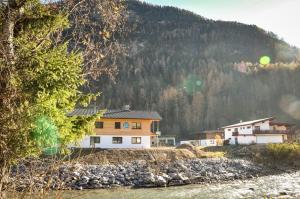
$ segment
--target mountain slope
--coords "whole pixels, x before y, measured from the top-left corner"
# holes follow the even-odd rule
[[[258,65],[253,65],[246,62],[257,62],[263,54],[271,57],[273,63],[278,62],[289,62],[297,60],[298,50],[278,39],[272,33],[268,33],[258,27],[232,22],[215,21],[206,19],[187,11],[169,7],[154,6],[134,1],[128,1],[128,9],[130,13],[128,25],[133,31],[121,42],[128,47],[128,56],[119,58],[119,74],[115,83],[104,77],[91,83],[93,91],[103,91],[102,99],[98,103],[107,108],[117,108],[125,104],[130,104],[133,109],[145,109],[159,111],[163,118],[162,133],[169,135],[174,135],[185,138],[200,130],[217,128],[223,125],[238,121],[273,115],[285,120],[291,120],[298,123],[298,114],[285,111],[285,106],[289,106],[289,102],[283,105],[283,101],[292,98],[297,101],[300,97],[299,79],[300,71],[292,64],[294,68],[276,66],[272,68],[262,68]]]

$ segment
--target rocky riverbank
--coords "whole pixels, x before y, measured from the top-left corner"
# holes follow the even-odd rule
[[[219,158],[215,159],[195,159],[179,160],[172,162],[158,163],[150,163],[144,160],[128,162],[127,163],[100,165],[93,165],[73,163],[63,163],[53,165],[49,162],[29,163],[25,163],[13,168],[11,173],[10,182],[17,190],[38,189],[46,188],[57,189],[93,189],[108,188],[124,186],[140,188],[141,187],[156,187],[175,186],[196,183],[215,183],[239,179],[247,179],[269,174],[275,172],[264,166],[256,164],[250,161],[239,159],[234,159]]]

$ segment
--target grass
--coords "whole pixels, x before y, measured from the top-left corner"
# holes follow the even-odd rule
[[[201,158],[220,158],[224,157],[226,153],[224,152],[205,152],[202,156]]]

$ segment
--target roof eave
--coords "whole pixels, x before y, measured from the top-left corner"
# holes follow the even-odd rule
[[[137,119],[152,120],[157,120],[161,121],[163,119],[161,118],[139,118],[131,117],[133,118],[127,117],[102,117],[100,118],[107,119]]]
[[[276,118],[274,117],[269,117],[271,118],[260,119],[262,120],[251,122],[253,123],[246,124],[242,125],[244,124],[239,123],[226,126],[220,128],[222,129],[236,127],[238,126],[251,125],[261,122],[269,120],[273,120]]]

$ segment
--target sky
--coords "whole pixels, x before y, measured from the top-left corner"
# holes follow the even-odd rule
[[[167,5],[177,7],[191,11],[209,19],[229,21],[235,21],[247,24],[254,24],[268,31],[272,31],[291,45],[296,46],[300,48],[300,0],[140,0],[142,1],[157,5]]]

